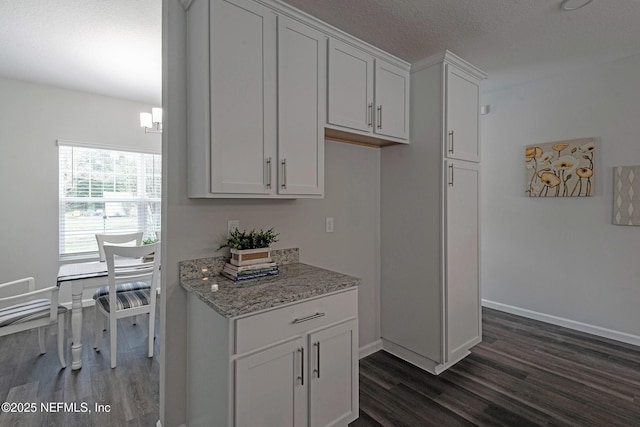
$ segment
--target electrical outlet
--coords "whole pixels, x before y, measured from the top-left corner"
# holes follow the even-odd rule
[[[334,218],[332,217],[327,217],[326,220],[326,232],[329,233],[333,233],[334,231]]]
[[[239,228],[239,220],[228,220],[228,231],[229,235],[233,230],[235,230]]]

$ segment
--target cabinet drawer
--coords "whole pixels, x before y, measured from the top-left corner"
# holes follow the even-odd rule
[[[239,354],[277,342],[293,336],[299,335],[320,327],[353,317],[357,316],[357,288],[336,294],[305,301],[295,304],[235,320],[235,354]]]

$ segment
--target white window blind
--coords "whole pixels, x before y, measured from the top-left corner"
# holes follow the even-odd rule
[[[140,231],[145,232],[144,238],[155,237],[155,232],[160,230],[161,196],[161,155],[157,154],[112,150],[79,146],[59,145],[59,252],[61,258],[97,254],[96,233],[124,233]]]

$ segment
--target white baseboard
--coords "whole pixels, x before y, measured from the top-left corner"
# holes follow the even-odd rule
[[[359,348],[359,359],[361,359],[370,355],[382,349],[382,340],[380,339],[364,346]]]
[[[493,309],[552,324],[583,332],[602,337],[611,339],[638,346],[640,346],[640,336],[635,335],[609,329],[576,321],[526,309],[483,299],[482,306]]]

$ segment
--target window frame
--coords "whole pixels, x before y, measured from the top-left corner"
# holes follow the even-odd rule
[[[63,253],[63,243],[65,236],[65,222],[62,217],[64,210],[64,204],[71,202],[82,203],[107,203],[106,197],[90,197],[64,196],[64,190],[61,148],[65,147],[104,150],[115,152],[124,152],[139,155],[155,155],[159,156],[158,170],[154,166],[154,171],[160,171],[160,197],[148,197],[143,179],[146,178],[146,171],[140,171],[136,174],[138,182],[135,187],[140,188],[141,184],[145,192],[133,198],[108,198],[108,202],[135,203],[139,216],[146,202],[157,203],[160,210],[160,219],[162,214],[161,192],[162,158],[161,150],[156,150],[144,147],[135,147],[101,143],[57,139],[58,151],[58,233],[58,255],[61,262],[85,261],[99,259],[98,248],[93,251]],[[143,217],[142,226],[146,238],[149,232],[160,232],[160,220],[152,231],[146,228],[146,216]],[[122,229],[122,233],[137,231],[133,229]]]

